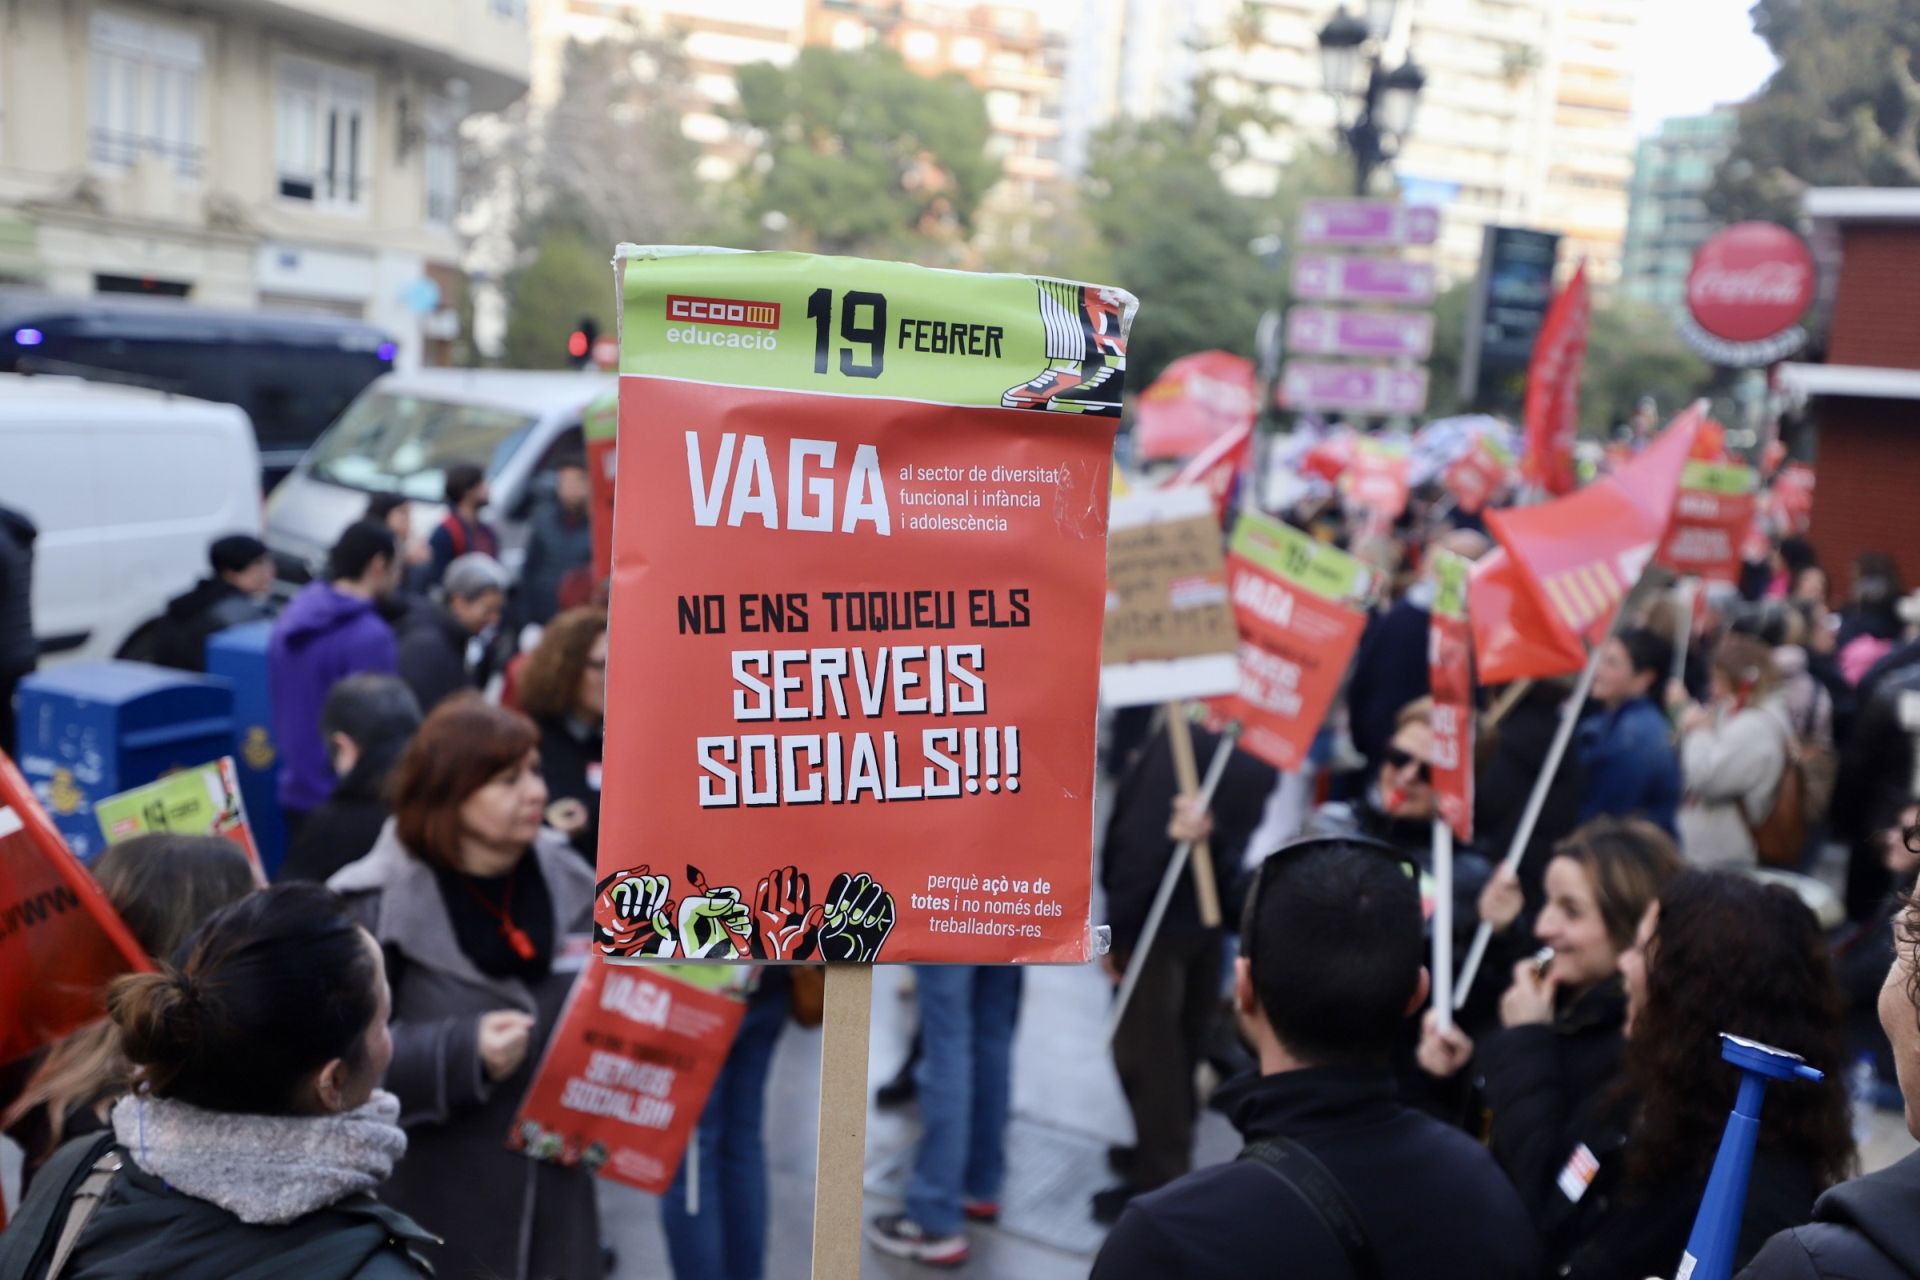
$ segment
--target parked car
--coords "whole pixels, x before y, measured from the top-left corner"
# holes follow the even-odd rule
[[[0,372],[52,373],[139,386],[238,405],[253,422],[266,484],[270,485],[289,470],[318,435],[370,381],[391,369],[396,346],[384,331],[366,321],[301,313],[215,310],[172,300],[108,295],[69,297],[14,290],[0,292]]]
[[[428,369],[384,376],[367,388],[323,435],[268,499],[266,536],[282,584],[297,585],[321,569],[328,548],[345,526],[364,514],[370,494],[397,492],[411,500],[413,529],[422,538],[445,517],[444,482],[447,467],[462,461],[484,466],[492,495],[487,518],[501,536],[503,562],[517,572],[522,559],[532,505],[560,455],[583,450],[581,421],[587,404],[615,386],[614,376],[598,373]]]
[[[0,374],[0,504],[25,512],[38,528],[31,608],[43,658],[111,659],[134,629],[208,572],[208,547],[215,538],[260,530],[259,464],[253,429],[244,411],[226,404],[65,377]]]

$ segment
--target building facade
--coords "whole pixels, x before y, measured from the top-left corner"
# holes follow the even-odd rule
[[[1717,169],[1730,150],[1738,126],[1734,110],[1722,109],[1701,115],[1667,119],[1657,134],[1640,142],[1635,156],[1622,282],[1626,295],[1676,313],[1684,305],[1686,281],[1695,251],[1717,228],[1703,200]]]
[[[529,44],[520,0],[204,0],[191,6],[151,0],[76,0],[13,5],[0,49],[0,237],[12,246],[0,260],[0,278],[62,293],[135,292],[228,307],[293,309],[353,316],[381,324],[395,337],[400,367],[449,357],[457,332],[459,163],[457,129],[467,112],[502,108],[527,89]]]

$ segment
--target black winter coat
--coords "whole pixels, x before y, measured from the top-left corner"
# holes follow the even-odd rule
[[[186,592],[170,600],[165,611],[139,628],[118,655],[123,659],[148,662],[184,671],[204,672],[206,668],[206,645],[211,636],[227,628],[273,617],[273,611],[269,603],[250,596],[218,578],[206,578]]]
[[[1137,941],[1176,845],[1166,836],[1177,788],[1169,738],[1163,729],[1145,747],[1118,784],[1101,857],[1101,883],[1106,895],[1113,951],[1123,959]],[[1248,840],[1257,828],[1278,775],[1269,765],[1235,748],[1212,798],[1213,833],[1209,841],[1226,927],[1236,925],[1240,867]],[[1183,874],[1170,902],[1161,930],[1170,936],[1198,931],[1201,927],[1190,874]],[[1197,764],[1203,777],[1219,737],[1196,726],[1191,730]]]
[[[1477,768],[1475,778],[1475,840],[1491,860],[1505,857],[1559,724],[1562,693],[1549,686],[1534,686],[1502,719],[1489,755]],[[1552,848],[1577,826],[1587,780],[1577,752],[1568,748],[1548,788],[1543,808],[1520,864],[1519,873],[1530,916],[1544,904],[1543,876]]]
[[[276,877],[277,881],[306,880],[324,883],[336,872],[370,853],[390,813],[385,790],[389,773],[406,743],[403,739],[362,755],[328,799],[311,812],[292,843]]]
[[[422,603],[408,612],[396,632],[398,673],[414,693],[423,714],[431,712],[437,704],[458,691],[476,688],[466,657],[471,634],[440,604]]]
[[[1813,1223],[1781,1232],[1772,1237],[1735,1280],[1915,1280],[1920,1277],[1920,1152],[1880,1171],[1845,1183],[1824,1193],[1814,1205]]]
[[[1538,1221],[1546,1247],[1549,1275],[1575,1280],[1609,1280],[1672,1275],[1683,1253],[1706,1186],[1706,1173],[1673,1172],[1647,1187],[1631,1184],[1627,1171],[1627,1130],[1634,1107],[1605,1087],[1582,1107],[1546,1188],[1533,1188]],[[1772,1234],[1808,1220],[1820,1188],[1813,1170],[1801,1159],[1764,1143],[1755,1155],[1734,1266],[1743,1266]],[[1571,1176],[1575,1154],[1582,1151],[1598,1166],[1583,1190]],[[1580,1198],[1573,1201],[1557,1183],[1565,1172]]]
[[[573,846],[593,867],[597,856],[601,792],[600,781],[604,734],[600,728],[587,729],[583,735],[577,734],[567,720],[538,719],[542,773],[548,786],[550,802],[564,798],[578,799],[586,806],[589,817],[586,827],[569,838]]]
[[[1401,708],[1429,693],[1428,639],[1431,616],[1422,594],[1403,596],[1383,614],[1370,618],[1357,649],[1347,693],[1351,739],[1355,747],[1368,759],[1368,777],[1374,776],[1394,733],[1395,722]]]
[[[15,677],[33,671],[37,663],[38,645],[32,622],[31,593],[34,543],[37,537],[37,528],[23,513],[0,506],[0,678]],[[10,751],[12,743],[2,744]]]
[[[1397,1103],[1387,1070],[1310,1068],[1235,1082],[1224,1099],[1236,1126],[1248,1141],[1277,1136],[1293,1138],[1321,1162],[1349,1199],[1387,1280],[1532,1280],[1540,1274],[1537,1239],[1515,1192],[1484,1149],[1463,1133]],[[1132,1201],[1095,1261],[1091,1280],[1226,1280],[1283,1275],[1301,1280],[1342,1280],[1352,1274],[1341,1248],[1308,1205],[1270,1170],[1252,1160],[1207,1167]]]

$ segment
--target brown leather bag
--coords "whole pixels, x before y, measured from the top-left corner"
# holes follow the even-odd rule
[[[1761,865],[1779,869],[1797,869],[1803,857],[1808,837],[1808,783],[1805,760],[1800,745],[1790,730],[1781,729],[1785,760],[1770,812],[1758,824],[1752,820],[1743,801],[1735,801],[1736,807],[1751,836]]]

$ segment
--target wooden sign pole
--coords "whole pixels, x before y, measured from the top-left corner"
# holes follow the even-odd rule
[[[1180,794],[1188,796],[1198,795],[1200,789],[1200,779],[1188,720],[1181,705],[1175,702],[1167,704],[1167,722],[1173,761]],[[1221,924],[1222,914],[1208,841],[1202,840],[1193,844],[1190,864],[1194,882],[1197,907],[1202,925],[1210,929]]]
[[[827,964],[825,975],[815,1207],[811,1274],[817,1280],[850,1280],[861,1273],[869,1044],[873,978],[870,964]]]

